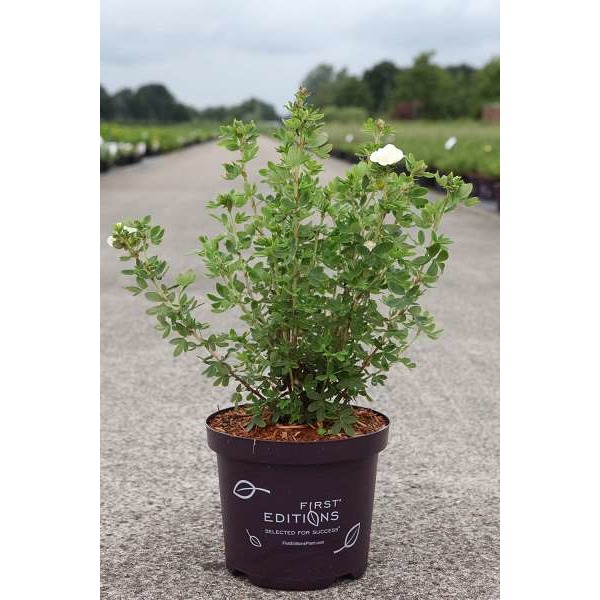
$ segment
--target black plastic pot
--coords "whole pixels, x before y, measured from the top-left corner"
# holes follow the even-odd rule
[[[216,431],[209,426],[212,415],[207,420],[208,445],[218,454],[218,469],[227,567],[231,572],[245,575],[254,585],[284,590],[309,590],[326,588],[339,578],[346,576],[357,578],[363,575],[367,565],[378,453],[387,446],[389,421],[383,414],[388,424],[377,432],[342,440],[307,442],[287,442],[258,440],[236,437]]]

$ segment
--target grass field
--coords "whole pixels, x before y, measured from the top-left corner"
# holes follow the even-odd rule
[[[419,159],[424,160],[429,166],[444,172],[452,171],[456,174],[485,176],[495,179],[500,179],[500,133],[498,124],[464,120],[451,121],[405,121],[392,123],[395,131],[394,138],[388,140],[403,150],[405,154],[411,152]],[[366,133],[362,132],[362,124],[333,122],[327,124],[326,128],[330,136],[330,140],[336,150],[354,154],[360,144],[370,139]],[[452,149],[446,151],[444,144],[450,137],[456,137],[457,141]]]

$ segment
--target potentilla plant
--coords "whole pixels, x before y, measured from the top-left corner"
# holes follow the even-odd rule
[[[205,372],[219,386],[235,385],[231,400],[237,405],[244,402],[249,416],[248,430],[270,424],[313,424],[321,435],[354,433],[353,402],[370,398],[370,387],[384,385],[389,369],[397,362],[410,369],[416,366],[406,353],[420,334],[435,339],[440,333],[431,314],[420,305],[423,294],[438,281],[448,261],[451,240],[439,231],[443,216],[461,204],[472,206],[478,200],[469,196],[473,187],[458,176],[427,172],[427,165],[388,142],[393,130],[382,120],[369,119],[365,125],[373,140],[361,147],[358,163],[326,186],[318,179],[331,149],[321,113],[307,102],[307,91],[301,88],[287,108],[290,114],[277,132],[279,161],[268,165],[259,172],[269,191],[262,193],[248,176],[248,163],[258,156],[257,126],[236,120],[221,129],[220,144],[238,155],[224,166],[226,180],[240,180],[238,187],[220,195],[208,205],[224,229],[217,237],[200,236],[198,254],[204,262],[207,276],[216,280],[215,290],[203,300],[188,293],[196,275],[190,270],[169,281],[167,262],[149,252],[163,240],[164,228],[152,224],[150,216],[115,225],[109,243],[124,254],[120,258],[133,264],[122,272],[134,281],[126,288],[134,295],[143,295],[153,304],[146,312],[156,318],[156,327],[173,346],[175,356],[188,352],[197,353],[206,366]],[[201,316],[209,303],[213,312],[238,311],[246,328],[214,333]],[[433,178],[446,194],[428,199],[428,190],[419,183],[424,178]]]

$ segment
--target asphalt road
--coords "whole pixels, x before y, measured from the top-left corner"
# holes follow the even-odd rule
[[[444,278],[424,302],[445,332],[439,341],[419,340],[412,354],[418,369],[394,368],[386,390],[377,389],[378,409],[391,416],[390,446],[380,456],[369,566],[366,575],[358,581],[341,581],[327,592],[282,592],[255,588],[242,578],[234,578],[225,570],[215,457],[205,444],[204,418],[227,401],[227,393],[202,377],[197,359],[190,355],[175,359],[144,311],[145,299],[132,297],[121,288],[126,285],[116,253],[105,242],[113,222],[149,213],[167,229],[161,251],[176,271],[195,266],[200,277],[196,289],[201,293],[211,288],[198,258],[190,255],[200,232],[214,233],[219,225],[206,214],[205,203],[230,185],[221,176],[220,164],[227,160],[228,152],[210,143],[113,171],[101,176],[101,419],[101,584],[103,600],[316,598],[343,599],[494,599],[499,597],[499,216],[486,208],[461,209],[447,217],[443,229],[455,241]],[[326,179],[341,174],[348,164],[331,158],[326,165]],[[261,163],[275,159],[274,142],[261,139]],[[235,317],[213,314],[212,321],[224,327]]]

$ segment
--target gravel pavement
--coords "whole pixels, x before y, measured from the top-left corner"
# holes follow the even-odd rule
[[[149,214],[167,229],[160,253],[171,262],[174,272],[196,266],[199,277],[195,290],[201,293],[212,288],[197,257],[191,255],[200,232],[215,233],[220,225],[207,215],[206,202],[231,185],[221,177],[220,164],[228,160],[228,152],[211,142],[163,157],[149,158],[137,165],[112,170],[101,177],[101,504],[101,587],[103,600],[282,599],[455,599],[474,600],[499,598],[499,555],[499,216],[485,207],[461,209],[448,216],[442,229],[454,240],[448,268],[438,287],[430,292],[424,303],[433,313],[444,333],[438,341],[419,340],[412,353],[418,369],[394,368],[386,389],[377,388],[378,408],[392,418],[389,447],[380,455],[369,566],[366,575],[358,581],[341,581],[326,592],[283,592],[252,587],[245,579],[232,576],[225,570],[215,456],[205,444],[204,419],[210,412],[227,404],[227,393],[202,377],[200,366],[192,354],[175,359],[144,311],[146,301],[124,292],[123,264],[105,242],[114,221]],[[275,159],[275,142],[261,137],[261,164]],[[325,179],[342,174],[349,165],[332,158],[327,163]],[[231,315],[211,315],[211,320],[223,328],[236,320]]]

